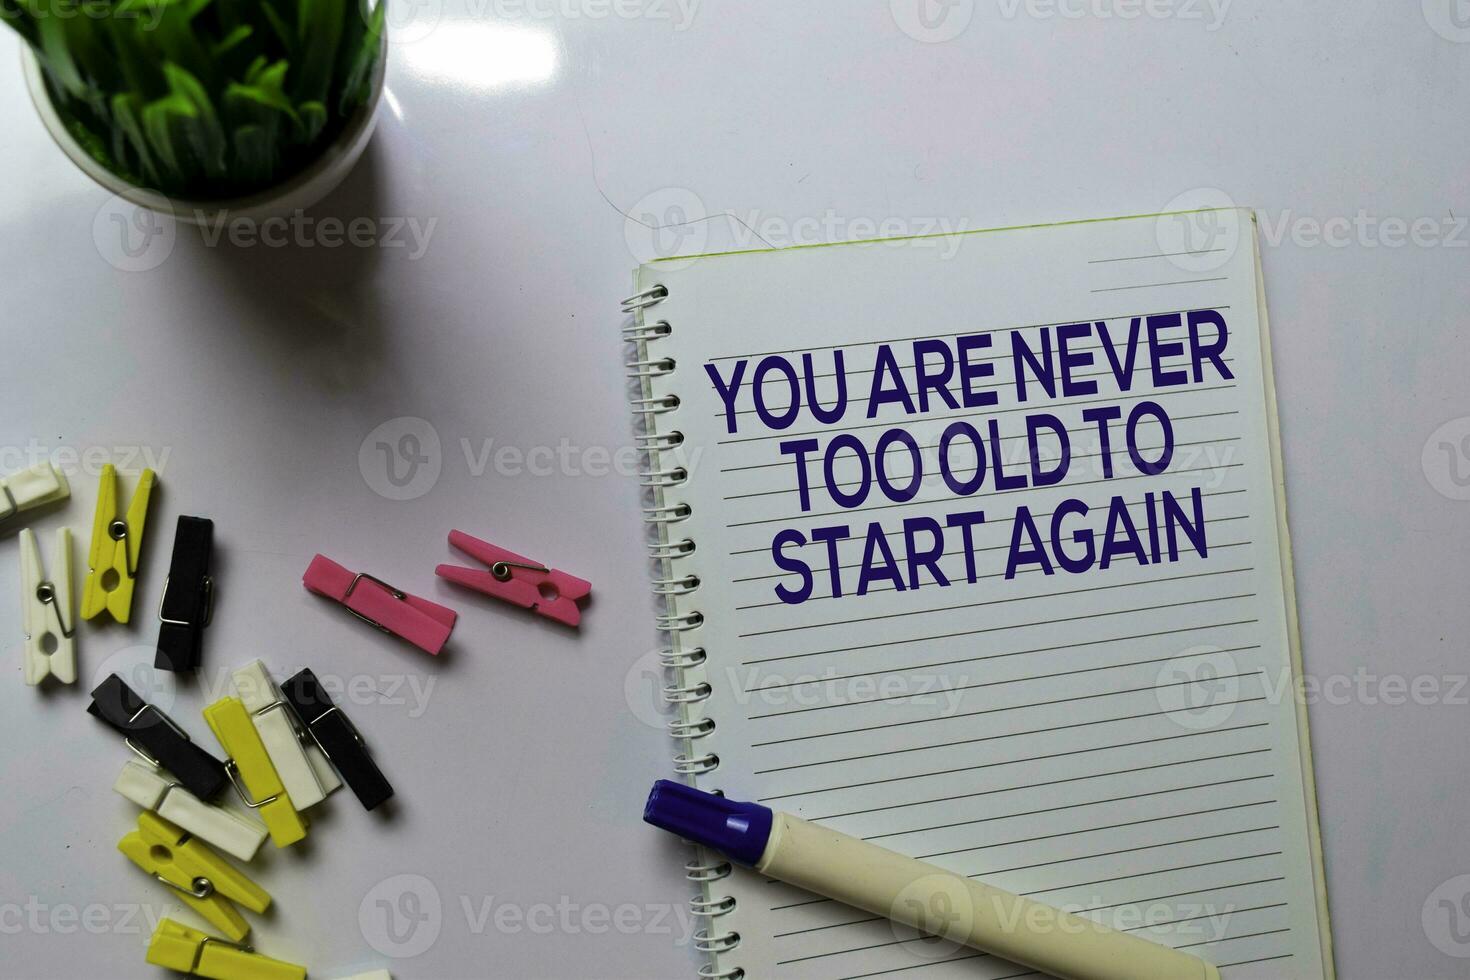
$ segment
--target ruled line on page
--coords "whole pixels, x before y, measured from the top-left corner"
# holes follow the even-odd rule
[[[1019,811],[939,824],[933,824],[922,827],[862,836],[861,839],[869,841],[902,836],[908,836],[940,830],[1017,818],[1047,815],[1053,813],[1119,802],[1130,802],[1135,800],[1203,789],[1210,789],[1273,778],[1277,774],[1268,772],[1249,776],[1149,791],[1121,796],[1106,797],[1099,800],[1091,800],[1032,810]]]
[[[1259,644],[1222,650],[1212,648],[1191,654],[1172,654],[1148,660],[1111,665],[1104,665],[996,681],[983,681],[946,688],[946,694],[1050,680],[1054,678],[1127,669],[1134,667],[1178,661],[1203,656],[1211,656],[1260,648]],[[748,716],[751,720],[782,717],[844,707],[886,704],[911,698],[925,696],[932,692],[908,693],[810,706],[783,712]],[[825,684],[830,682],[819,679],[806,684]],[[896,671],[879,671],[886,676],[892,676]],[[763,689],[747,690],[741,693],[758,693]]]
[[[1272,752],[1270,746],[1164,763],[1159,763],[1103,773],[1095,773],[1059,779],[931,798],[825,815],[807,817],[808,822],[818,823],[825,821],[936,803],[949,802],[980,797],[1111,777],[1180,766],[1238,758]]]
[[[1094,746],[1073,750],[930,771],[809,789],[798,790],[760,797],[757,802],[763,803],[879,785],[885,785],[936,776],[954,775],[1013,765],[1056,759],[1195,738],[1202,738],[1269,727],[1270,722],[1258,722],[1241,725],[1201,730],[1154,738],[1101,746]],[[1222,675],[1215,680],[1236,679],[1256,672],[1234,675]]]
[[[1014,515],[987,522],[976,527],[976,533],[982,533],[987,529],[1003,527],[1014,522],[1015,518]],[[1216,497],[1233,496],[1248,493],[1246,488],[1229,490],[1219,490],[1201,493],[1201,499],[1208,499]],[[729,556],[757,554],[768,555],[771,550],[770,545],[760,548],[739,550],[728,552]],[[1205,524],[1219,521],[1247,519],[1252,515],[1246,514],[1238,517],[1224,518],[1207,518]],[[1148,502],[1142,498],[1136,500],[1123,502],[1130,509],[1143,506]],[[1031,513],[1034,518],[1048,517],[1055,515],[1055,510]],[[919,503],[940,504],[941,500],[918,501],[894,506],[913,506]],[[1009,493],[1014,491],[1002,491],[981,495],[979,499],[986,499],[1000,494]],[[1002,550],[1010,545],[974,549],[978,551]],[[857,508],[853,510],[837,513],[864,513],[872,508]],[[850,539],[853,548],[862,543],[861,539]],[[839,542],[839,547],[848,542]],[[961,550],[954,554],[964,554]],[[845,567],[859,567],[854,565]]]
[[[787,458],[773,462],[721,467],[718,472],[725,474],[779,467],[791,468],[792,461]],[[1171,416],[1170,421],[1176,424],[1182,422],[1222,417],[1239,414],[1238,410],[1193,415]],[[941,444],[937,441],[930,444],[919,444],[920,453],[938,449]],[[1025,433],[1000,437],[1000,442],[1006,442],[1026,438]],[[1143,423],[1156,424],[1155,420],[1149,419]]]
[[[741,686],[740,693],[755,693],[821,684],[836,683],[853,679],[897,674],[943,666],[985,662],[1021,654],[1017,653],[985,655],[946,661],[909,665],[880,665],[871,670],[842,675],[829,675],[776,684],[762,684],[758,687]],[[1077,673],[1154,663],[1175,659],[1183,659],[1186,654],[1172,654],[1159,660],[1135,661],[1122,664],[1100,666],[1078,669]],[[988,682],[991,686],[1061,676],[1074,671],[1054,672],[1027,677]],[[1243,646],[1226,648],[1214,652],[1240,652],[1261,649],[1260,643]],[[1197,656],[1210,655],[1205,653],[1194,653],[1186,656]],[[1084,641],[1081,645],[1094,645],[1092,641]],[[1186,629],[1169,632],[1190,631]]]
[[[809,624],[795,629],[814,628],[824,625],[835,625],[934,612],[948,612],[988,605],[999,605],[1036,599],[1059,598],[1138,585],[1150,585],[1196,578],[1255,571],[1254,566],[1242,568],[1187,574],[1146,581],[1117,583],[1055,593],[1027,594],[929,610],[890,614],[856,620],[846,620],[828,624]],[[818,601],[900,591],[909,592],[919,589],[890,587],[870,589],[863,593],[838,596],[828,594],[811,596],[800,605]],[[791,609],[792,605],[779,600],[736,606],[737,612],[773,607]],[[976,582],[993,578],[1013,579],[1020,574],[1041,573],[1040,568],[1023,570],[1013,575],[1003,572],[976,575]],[[740,634],[741,637],[763,635],[763,633]]]
[[[1140,372],[1154,370],[1152,360],[1134,358],[1137,362],[1128,371],[1110,369],[1091,373],[1070,373],[1066,376],[1073,382],[1102,378],[1116,378],[1125,375],[1131,379]],[[966,385],[964,390],[968,392],[1001,391],[1015,387],[1015,380],[983,385]],[[725,419],[732,414],[737,417],[761,414],[759,408],[736,409],[733,413],[723,410],[710,413],[712,418]],[[765,406],[767,414],[778,415],[791,410],[791,402]],[[967,363],[972,364],[1013,359],[1014,354],[983,358],[969,358]],[[874,373],[877,368],[844,370],[844,377]],[[846,398],[849,405],[860,405],[870,402],[870,396],[850,397]],[[1068,354],[1106,349],[1099,347],[1068,347]],[[761,388],[780,384],[785,377],[762,379]],[[897,365],[899,373],[915,370],[919,365],[915,363],[901,363]],[[837,377],[837,373],[814,373],[810,376],[813,381]],[[1221,357],[1218,363],[1229,364],[1235,361],[1235,357]],[[1200,339],[1219,340],[1221,336],[1218,330],[1213,336]],[[1181,365],[1171,370],[1184,370]],[[807,375],[804,370],[802,376],[803,382]],[[711,383],[711,390],[719,390]],[[751,391],[756,387],[752,380]],[[1228,331],[1224,336],[1228,339]]]
[[[891,749],[857,755],[758,770],[753,770],[753,775],[764,775],[837,764],[958,746],[1055,732],[1162,716],[1173,714],[1173,709],[1156,711],[1084,722],[1077,722],[1018,732],[1009,732],[898,749]],[[1210,707],[1223,707],[1264,702],[1269,699],[1264,695],[1237,699],[1212,701]],[[914,831],[902,831],[878,836],[892,836]],[[952,826],[982,821],[962,821]]]
[[[1196,578],[1251,572],[1254,568],[1238,568],[1137,582],[1123,583],[1065,592],[1015,596],[996,600],[987,600],[950,606],[881,614],[844,620],[809,623],[737,634],[742,639],[822,628],[860,624],[919,615],[929,615],[1021,601],[1062,597],[1096,591],[1102,591],[1139,585],[1159,584]],[[1111,610],[1103,613],[1018,624],[1000,628],[1020,628],[1039,625],[1048,625],[1109,615],[1119,615],[1129,611]],[[1211,597],[1193,600],[1184,604],[1196,604],[1233,599],[1253,598],[1254,592],[1231,596]]]
[[[1230,276],[1163,282],[1091,289],[1090,293],[1097,294],[1184,285],[1193,285],[1229,281]]]
[[[1160,480],[1194,474],[1207,474],[1244,468],[1246,463],[1231,463],[1189,468],[1172,469],[1160,474],[1138,474],[1108,477],[1093,480],[1066,482],[1043,488],[1030,487],[998,491],[958,499],[968,501],[989,499],[1012,494],[1028,492],[1033,493],[1055,490],[1074,490],[1081,487],[1103,484],[1118,484],[1140,479]],[[951,494],[942,497],[895,502],[822,512],[807,512],[724,524],[727,530],[771,524],[811,520],[919,506],[935,506],[954,502],[956,498]],[[1228,492],[1218,492],[1201,496],[1223,495]]]
[[[778,432],[761,435],[716,440],[718,445],[736,445],[780,439],[793,439],[808,436],[829,436],[878,428],[896,428],[902,423],[936,424],[943,422],[963,421],[979,417],[987,420],[1021,411],[1034,412],[1042,411],[1042,403],[1049,409],[1066,409],[1105,403],[1119,405],[1137,400],[1156,399],[1176,400],[1190,394],[1199,394],[1229,390],[1238,387],[1238,380],[1225,384],[1206,387],[1154,388],[1140,393],[1118,394],[1082,400],[1051,399],[1041,403],[1028,403],[1008,408],[992,410],[962,409],[956,414],[936,415],[926,414],[919,417],[842,426],[830,426],[815,430],[795,432]]]
[[[800,493],[800,486],[772,490],[754,491],[723,496],[722,500],[727,502]],[[1241,436],[1223,436],[1217,438],[1185,442],[1173,442],[1170,450],[1176,453],[1178,449],[1243,441]],[[1119,450],[1113,449],[1105,453],[1101,452],[1069,455],[1069,465],[1091,459],[1114,458],[1120,454]],[[830,488],[841,489],[873,484],[871,479],[867,481],[858,480],[823,483],[823,488],[830,492]],[[912,480],[917,471],[910,469],[901,473],[884,473],[890,484],[897,485],[907,480]],[[981,466],[977,465],[953,467],[947,470],[949,475],[959,477],[979,472]],[[1139,452],[1162,451],[1166,446],[1140,445],[1134,446]],[[1036,461],[1046,463],[1057,463],[1061,461],[1061,456],[1038,457]],[[926,473],[921,468],[917,473],[921,480],[938,475],[934,472]],[[1025,433],[1001,439],[1027,438]],[[1024,467],[1026,463],[1012,461],[1011,466]],[[1065,482],[1050,486],[1067,486]],[[987,469],[991,465],[987,459]]]
[[[1069,831],[1018,839],[990,842],[976,846],[913,855],[916,859],[923,860],[1027,843],[1034,843],[1091,833],[1146,825],[1253,808],[1278,805],[1280,800],[1271,799],[1256,802],[1226,805],[1209,809],[1178,814],[1170,814],[1108,825],[1089,826]]]
[[[834,648],[741,661],[741,667],[868,649],[875,649],[962,637],[989,630],[978,631],[960,631],[952,633],[904,638],[869,644]],[[1074,648],[1081,646],[1140,639],[1210,628],[1251,624],[1259,621],[1253,618],[1216,624],[1203,624],[1193,627],[1186,627],[1119,637],[1079,641],[1075,643],[1041,647],[971,659],[981,660]],[[1141,608],[1132,611],[1149,611],[1195,604],[1194,599],[1182,602]]]
[[[1185,315],[1190,313],[1228,310],[1232,308],[1230,304],[1223,304],[1153,312],[1119,314],[1099,317],[1086,317],[1034,324],[975,329],[942,334],[926,333],[890,339],[865,341],[859,340],[829,345],[800,347],[792,349],[709,357],[709,361],[752,359],[770,356],[821,350],[845,349],[850,347],[877,346],[931,339],[940,339],[981,334],[1013,333],[1025,330],[1066,326],[1083,323],[1109,322],[1115,320],[1131,320],[1136,317],[1143,319],[1160,316]]]
[[[1089,260],[1087,264],[1106,264],[1120,262],[1162,258],[1166,258],[1217,253],[1228,251],[1223,247],[1218,248],[1159,253],[1137,256],[1129,256]]]
[[[1089,700],[1151,690],[1176,685],[1157,685],[1153,688],[1141,688],[1127,691],[1105,692],[1065,699],[1060,702],[1040,702],[1033,704],[1013,706],[1003,706],[943,716],[895,721],[885,724],[867,726],[839,731],[829,731],[790,737],[753,744],[752,748],[762,746],[803,741],[813,741],[818,739],[885,729],[938,723],[1027,708],[1081,700]],[[1205,682],[1211,678],[1203,678],[1196,681],[1183,681],[1180,685]]]

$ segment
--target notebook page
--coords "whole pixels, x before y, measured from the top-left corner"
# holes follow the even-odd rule
[[[690,473],[664,503],[688,503],[692,514],[670,532],[698,547],[674,567],[701,582],[675,611],[703,619],[678,642],[706,650],[704,712],[718,727],[694,746],[720,762],[699,784],[777,808],[1209,959],[1229,978],[1331,976],[1303,712],[1292,694],[1294,628],[1273,448],[1254,229],[1248,212],[1211,212],[1209,248],[1170,248],[1172,218],[1146,217],[873,244],[717,256],[643,267],[639,287],[665,284],[670,296],[647,316],[673,326],[657,352],[677,365],[652,387],[681,401],[657,426],[684,433],[683,447],[661,459]],[[1011,965],[740,870],[711,888],[738,901],[711,929],[741,935],[718,965],[757,977],[999,978],[1031,975]]]

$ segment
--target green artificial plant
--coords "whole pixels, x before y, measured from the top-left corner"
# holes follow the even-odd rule
[[[30,45],[43,70],[53,106],[79,144],[102,165],[129,182],[178,198],[219,199],[252,193],[274,185],[310,164],[372,96],[373,75],[380,55],[387,0],[369,6],[367,0],[0,0],[0,14]]]

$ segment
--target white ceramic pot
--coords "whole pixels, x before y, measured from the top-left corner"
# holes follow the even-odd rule
[[[287,217],[318,202],[340,184],[363,154],[376,125],[377,109],[383,89],[388,46],[386,32],[371,80],[370,96],[348,121],[337,138],[323,149],[319,157],[304,169],[274,187],[243,197],[215,200],[194,200],[175,198],[134,185],[113,173],[91,156],[74,140],[52,103],[41,67],[28,45],[21,45],[25,76],[33,103],[53,140],[79,169],[109,192],[136,205],[196,225],[212,224],[222,217],[261,220],[275,216]]]

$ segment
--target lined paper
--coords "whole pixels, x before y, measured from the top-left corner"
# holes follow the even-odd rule
[[[687,467],[688,482],[665,493],[665,504],[688,503],[692,515],[669,532],[697,546],[675,571],[700,577],[699,591],[677,599],[679,615],[701,613],[702,625],[678,638],[709,657],[685,682],[708,684],[709,699],[690,708],[718,726],[690,748],[720,762],[699,784],[768,805],[1207,958],[1236,978],[1330,976],[1307,749],[1293,691],[1293,630],[1254,238],[1248,212],[1218,212],[1234,246],[1166,255],[1156,217],[967,235],[953,256],[925,241],[709,257],[680,268],[645,266],[639,285],[666,284],[670,297],[648,315],[673,327],[656,354],[675,358],[678,370],[653,382],[654,395],[678,395],[681,407],[657,422],[686,438],[661,464]],[[738,932],[741,943],[718,961],[754,977],[992,979],[1033,975],[1024,969],[742,871],[709,887],[736,900],[736,910],[711,920],[711,933]],[[1223,359],[1194,384],[1156,388],[1146,355],[1138,357],[1126,392],[1094,339],[1094,364],[1075,375],[1100,386],[1095,394],[1017,402],[1009,366],[1013,332],[1035,347],[1048,328],[1101,321],[1123,336],[1133,318],[1214,309],[1227,324]],[[1198,496],[1208,554],[1182,547],[1176,561],[1124,558],[1080,574],[1046,573],[1033,564],[1006,578],[1016,507],[1023,503],[1043,530],[1063,500],[1082,499],[1092,510],[1065,526],[1101,532],[1110,501],[1119,496],[1139,529],[1158,524],[1161,492]],[[916,367],[903,353],[916,340],[990,334],[997,374],[974,387],[1001,390],[995,407],[910,414],[889,403],[870,418],[866,401],[877,345],[891,344],[907,377]],[[850,433],[868,444],[896,426],[916,440],[926,472],[913,499],[894,502],[878,492],[847,508],[827,494],[815,459],[806,510],[783,441]],[[1055,414],[1072,438],[1072,463],[1061,485],[980,491],[959,499],[934,470],[941,434],[956,420],[998,425],[1003,457],[1020,473],[1031,459],[1024,419],[1039,410]],[[806,413],[781,432],[759,424],[748,379],[735,405],[736,432],[704,364],[723,370],[776,353],[812,356],[817,403],[836,401],[836,351],[845,363],[850,410],[828,426]],[[986,512],[969,543],[947,532],[937,564],[950,586],[919,567],[917,588],[884,581],[857,595],[868,523],[881,522],[893,542],[907,517],[944,518],[960,509]],[[1129,407],[1147,400],[1162,406],[1172,423],[1175,458],[1164,474],[1137,474],[1116,439],[1105,451],[1082,413],[1101,404]],[[772,561],[773,534],[843,524],[853,533],[834,547],[842,596],[831,593],[832,562],[821,544],[799,550],[813,571],[812,596],[793,606],[776,589],[801,585]],[[851,453],[833,466],[836,487],[850,493],[864,474]],[[1163,429],[1145,421],[1136,440],[1145,457],[1165,444]],[[785,379],[770,377],[767,408],[782,409]],[[887,477],[903,485],[913,469],[899,452]],[[955,476],[974,474],[978,460],[953,454]],[[1034,454],[1055,461],[1059,446],[1042,434]],[[1186,339],[1183,323],[1160,337]]]

